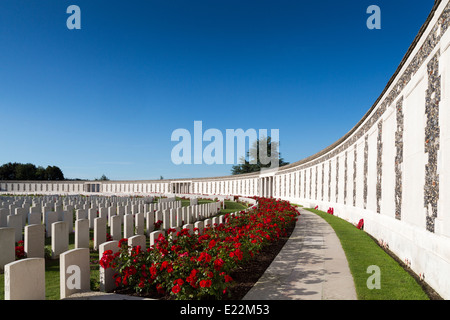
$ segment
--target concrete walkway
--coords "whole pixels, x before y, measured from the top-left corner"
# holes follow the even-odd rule
[[[260,279],[244,298],[244,300],[357,300],[353,279],[349,269],[345,254],[339,240],[331,226],[319,216],[300,208],[301,215],[290,238],[278,255]]]

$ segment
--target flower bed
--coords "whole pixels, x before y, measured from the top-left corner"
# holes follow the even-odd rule
[[[115,255],[110,251],[106,251],[100,261],[100,265],[104,268],[114,268],[117,272],[115,276],[117,288],[135,292],[146,296],[175,299],[220,299],[229,293],[229,288],[233,285],[232,272],[259,253],[266,246],[277,241],[286,234],[286,230],[297,220],[298,212],[289,202],[272,199],[258,198],[258,205],[247,212],[241,212],[236,215],[226,215],[224,224],[205,229],[201,235],[195,233],[191,235],[187,228],[176,233],[170,229],[167,237],[161,236],[151,248],[143,250],[138,246],[129,249],[126,238],[119,242],[119,250]]]

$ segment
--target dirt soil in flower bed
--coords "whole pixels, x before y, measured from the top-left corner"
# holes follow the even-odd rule
[[[286,231],[286,236],[280,237],[279,241],[273,243],[265,247],[259,254],[254,256],[250,261],[248,261],[241,267],[230,274],[234,281],[233,287],[229,288],[230,296],[225,295],[222,300],[241,300],[256,283],[273,261],[290,237],[295,227],[295,221]],[[152,294],[144,295],[136,293],[130,290],[122,290],[118,289],[113,292],[120,294],[124,294],[149,298],[163,300],[170,300],[175,298],[169,295],[163,295]]]

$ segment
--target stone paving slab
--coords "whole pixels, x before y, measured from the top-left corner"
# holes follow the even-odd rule
[[[352,276],[349,269],[345,254],[339,240],[331,226],[324,220],[318,216],[303,209],[299,209],[301,215],[290,238],[264,274],[244,298],[244,300],[357,300],[356,293]]]

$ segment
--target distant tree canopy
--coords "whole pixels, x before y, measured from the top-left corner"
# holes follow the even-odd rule
[[[273,143],[270,136],[268,137],[263,137],[255,141],[250,148],[245,159],[241,157],[240,161],[241,163],[232,167],[232,175],[236,175],[261,171],[261,169],[271,167],[271,162],[267,163],[267,158],[265,161],[261,161],[260,154],[260,146],[267,146],[266,150],[261,151],[262,155],[270,159],[278,159],[278,167],[284,166],[290,164],[284,160],[279,152],[279,143],[274,141]],[[274,154],[272,156],[272,150],[274,150]]]
[[[99,179],[94,179],[97,181],[108,181],[111,179],[107,178],[107,176],[103,174]]]
[[[65,180],[63,173],[59,167],[55,166],[47,166],[47,168],[40,166],[36,167],[34,164],[8,163],[0,166],[0,180]]]

